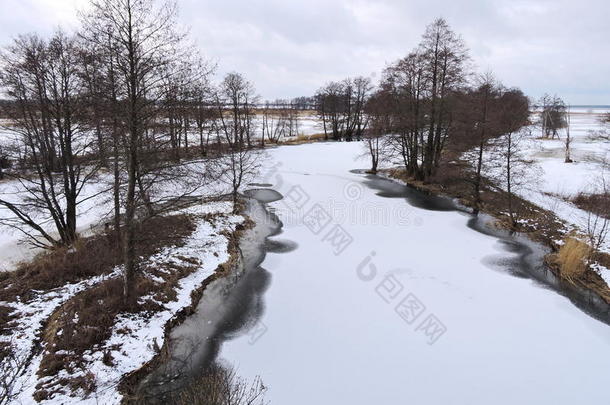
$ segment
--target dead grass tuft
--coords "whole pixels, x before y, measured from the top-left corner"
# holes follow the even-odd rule
[[[573,237],[567,237],[565,242],[561,247],[557,255],[557,262],[559,263],[561,275],[568,280],[573,281],[582,277],[587,269],[587,261],[591,253],[591,247],[583,241]]]

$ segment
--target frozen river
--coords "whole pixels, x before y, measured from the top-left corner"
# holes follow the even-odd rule
[[[241,376],[251,379],[259,375],[269,389],[267,397],[271,404],[427,404],[606,403],[610,350],[610,328],[574,305],[571,300],[530,277],[532,262],[541,259],[539,251],[480,232],[470,216],[456,210],[448,200],[428,197],[392,182],[368,176],[353,169],[366,169],[369,161],[356,159],[363,151],[360,143],[325,143],[273,149],[261,183],[268,183],[285,198],[267,204],[283,223],[282,233],[270,238],[269,251],[261,265],[250,271],[229,299],[233,308],[221,319],[208,319],[201,307],[198,323],[216,325],[214,333],[204,339],[214,343],[210,356],[234,365]],[[266,202],[273,200],[273,193],[265,193]]]

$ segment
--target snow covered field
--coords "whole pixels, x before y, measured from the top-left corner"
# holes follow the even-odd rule
[[[541,192],[553,194],[564,199],[571,199],[580,192],[597,192],[599,186],[598,181],[602,171],[602,162],[610,163],[610,141],[595,139],[595,133],[604,129],[600,122],[601,114],[608,110],[602,109],[589,112],[576,110],[571,112],[571,156],[575,163],[569,164],[564,163],[565,153],[565,133],[561,132],[561,139],[528,139],[524,146],[526,158],[534,160],[544,171],[540,187]],[[540,137],[540,130],[532,127],[532,134],[534,138]]]
[[[221,349],[220,357],[236,366],[240,375],[252,379],[259,374],[269,388],[267,399],[276,404],[429,404],[604,403],[607,399],[607,368],[610,361],[610,329],[575,307],[568,299],[526,277],[513,277],[510,270],[518,270],[519,260],[497,239],[469,229],[470,216],[453,211],[421,209],[417,197],[407,202],[404,187],[390,182],[372,183],[363,175],[349,170],[367,168],[369,162],[356,159],[363,145],[357,142],[312,144],[272,149],[270,169],[260,182],[273,184],[286,198],[271,205],[284,223],[284,232],[277,237],[299,243],[295,252],[268,255],[262,265],[270,273],[271,283],[263,296],[265,310],[256,328],[240,336],[230,336]]]
[[[298,126],[297,131],[299,135],[304,135],[306,136],[321,133],[323,132],[323,127],[321,122],[313,113],[302,113],[298,115]],[[2,125],[6,125],[10,122],[5,119],[0,119],[0,144],[14,139],[16,135],[2,128]],[[193,122],[189,134],[189,142],[193,145],[198,145],[200,140],[198,131]],[[261,137],[262,120],[262,116],[257,114],[253,121],[254,130],[256,134],[257,139]],[[215,135],[210,134],[210,139],[214,140]],[[203,135],[207,137],[207,130]]]

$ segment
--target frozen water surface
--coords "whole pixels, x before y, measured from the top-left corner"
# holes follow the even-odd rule
[[[282,250],[283,254],[268,253],[250,276],[239,316],[234,314],[213,322],[222,325],[215,333],[213,356],[236,366],[241,377],[253,378],[259,374],[269,389],[267,397],[273,404],[424,404],[607,403],[607,374],[610,361],[610,328],[578,307],[571,300],[531,274],[542,253],[524,244],[481,231],[481,224],[462,212],[452,210],[446,200],[427,197],[399,185],[351,170],[367,168],[368,161],[355,159],[363,152],[361,143],[314,144],[273,149],[261,182],[270,183],[285,198],[269,204],[270,210],[284,224],[280,235],[269,240],[287,240],[298,244],[298,248]],[[205,323],[205,316],[196,322]]]

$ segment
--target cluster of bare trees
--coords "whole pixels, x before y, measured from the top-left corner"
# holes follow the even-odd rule
[[[506,88],[496,81],[490,73],[471,81],[466,47],[458,35],[454,33],[443,19],[438,19],[428,26],[419,46],[406,57],[386,68],[379,88],[367,99],[364,110],[368,127],[365,138],[374,173],[381,159],[400,161],[408,176],[421,180],[426,180],[435,175],[443,159],[452,151],[454,156],[469,151],[465,156],[472,161],[474,169],[462,172],[463,179],[472,185],[473,199],[477,213],[481,202],[482,174],[484,165],[494,165],[500,168],[496,173],[502,173],[502,181],[506,183],[508,192],[507,202],[512,220],[516,221],[514,214],[513,190],[521,178],[520,174],[525,164],[520,155],[518,145],[522,135],[521,129],[529,123],[529,100],[520,90]]]
[[[272,108],[281,109],[306,110],[311,110],[315,108],[315,98],[313,97],[302,96],[289,99],[276,99],[272,101],[268,100],[263,103],[262,107],[266,109]]]
[[[443,149],[455,125],[454,114],[456,102],[456,93],[462,89],[467,79],[467,65],[468,57],[466,48],[461,38],[454,33],[443,19],[439,19],[428,26],[419,46],[407,56],[387,68],[379,91],[386,93],[391,101],[394,118],[393,123],[393,150],[401,157],[408,174],[419,179],[425,179],[433,175],[439,165]]]
[[[516,222],[513,200],[513,192],[524,178],[525,164],[520,153],[520,141],[524,134],[521,130],[529,123],[529,100],[520,90],[506,88],[489,73],[478,79],[473,87],[457,94],[456,99],[455,127],[451,146],[455,146],[457,150],[470,150],[466,156],[474,163],[474,172],[465,172],[464,180],[472,184],[474,212],[478,213],[481,203],[482,175],[484,167],[497,167],[494,171],[500,178],[496,179],[505,185],[509,215],[515,226]]]
[[[355,78],[349,78],[339,82],[330,82],[317,91],[314,98],[318,117],[322,121],[325,137],[325,139],[329,139],[329,133],[334,140],[342,140],[351,141],[355,138],[360,140],[368,124],[367,117],[364,113],[364,107],[373,87],[370,79],[365,77],[359,77]]]
[[[572,139],[570,130],[571,128],[571,122],[570,107],[566,105],[562,98],[556,95],[552,96],[545,94],[540,98],[538,107],[540,108],[539,117],[539,121],[542,132],[542,137],[546,139],[560,139],[559,131],[564,128],[565,136],[563,141],[565,149],[565,163],[572,163],[571,148]]]
[[[114,234],[124,253],[124,294],[126,302],[130,301],[136,270],[135,240],[141,222],[169,208],[173,203],[195,193],[210,180],[224,181],[231,187],[234,199],[243,180],[258,167],[259,159],[252,157],[253,112],[251,107],[257,100],[253,85],[238,73],[230,73],[217,88],[210,83],[213,67],[202,59],[178,29],[175,4],[171,2],[160,4],[152,0],[91,0],[89,11],[81,15],[81,27],[75,35],[59,31],[47,40],[35,35],[21,36],[3,51],[0,84],[10,100],[3,104],[3,111],[8,120],[4,129],[15,136],[8,150],[4,144],[0,156],[0,166],[7,168],[9,159],[12,164],[11,170],[2,170],[0,175],[16,180],[15,193],[3,192],[0,196],[0,206],[12,213],[1,221],[24,233],[33,244],[42,247],[71,245],[78,238],[77,227],[78,210],[85,202],[102,194],[111,200]]]
[[[261,145],[264,147],[266,141],[273,143],[276,143],[285,138],[298,136],[299,132],[299,111],[295,109],[282,109],[280,110],[267,108],[262,111],[261,136]]]
[[[3,52],[4,68],[0,76],[0,83],[14,103],[6,107],[12,120],[10,129],[19,141],[14,147],[14,155],[23,170],[15,171],[15,176],[22,186],[24,198],[0,198],[0,204],[12,212],[13,216],[7,223],[29,236],[34,244],[39,246],[69,244],[76,240],[76,209],[83,201],[82,191],[88,181],[95,175],[101,161],[90,160],[87,153],[95,146],[89,130],[95,108],[88,97],[87,66],[88,59],[83,46],[79,43],[77,38],[58,31],[51,39],[45,40],[35,35],[20,36]],[[48,232],[34,215],[39,207],[44,207],[47,215],[46,220],[54,224],[56,235]]]
[[[550,138],[552,139],[559,138],[559,130],[567,127],[568,123],[567,121],[568,117],[567,109],[566,105],[562,99],[556,95],[552,96],[545,94],[539,99],[540,117],[540,124],[543,138]]]

